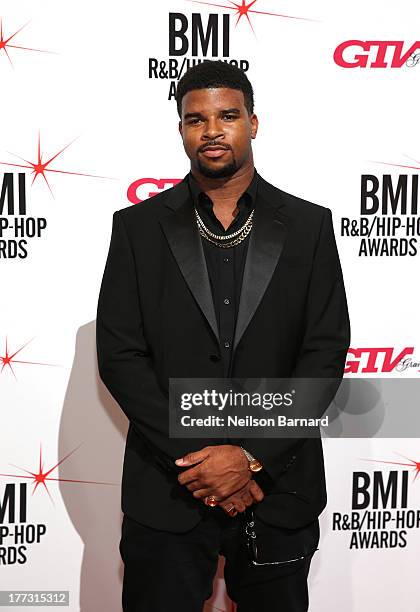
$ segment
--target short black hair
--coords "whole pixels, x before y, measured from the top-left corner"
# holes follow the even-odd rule
[[[205,60],[188,69],[179,81],[176,94],[176,100],[179,117],[182,117],[182,99],[185,94],[192,90],[199,89],[225,87],[239,90],[243,92],[245,106],[249,114],[253,113],[254,107],[254,95],[252,86],[244,71],[237,67],[221,60]]]

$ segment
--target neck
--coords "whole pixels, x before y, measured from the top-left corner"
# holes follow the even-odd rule
[[[217,178],[210,178],[205,176],[195,169],[191,168],[191,172],[202,190],[210,197],[213,202],[228,205],[233,202],[236,203],[239,198],[246,189],[252,180],[255,170],[252,162],[241,168],[235,174],[229,177]]]

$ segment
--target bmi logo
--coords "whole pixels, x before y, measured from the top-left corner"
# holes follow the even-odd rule
[[[167,57],[150,56],[148,66],[148,79],[169,80],[168,100],[175,99],[177,82],[190,67],[207,59],[221,59],[239,67],[244,71],[248,71],[250,65],[248,60],[243,58],[231,58],[231,16],[236,16],[235,29],[242,22],[246,22],[255,38],[256,34],[252,21],[258,16],[268,16],[285,20],[314,21],[308,18],[272,12],[256,9],[256,0],[252,0],[248,4],[243,0],[239,3],[227,0],[227,4],[190,0],[196,5],[202,5],[208,9],[208,7],[221,8],[231,10],[223,13],[213,12],[207,15],[197,12],[189,14],[178,12],[170,12],[168,16],[168,38]]]
[[[368,459],[366,461],[404,467],[404,469],[376,470],[372,472],[364,471],[353,471],[351,486],[351,511],[347,513],[333,512],[332,527],[334,531],[349,532],[349,549],[406,548],[409,534],[412,530],[420,528],[420,510],[416,507],[410,507],[409,493],[410,489],[410,469],[413,475],[412,484],[416,480],[420,471],[420,462],[401,456],[405,461],[387,461]]]

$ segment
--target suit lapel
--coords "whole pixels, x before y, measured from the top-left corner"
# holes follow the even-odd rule
[[[246,257],[233,349],[235,350],[254,314],[269,284],[283,248],[287,233],[287,217],[281,211],[283,203],[278,190],[259,176],[257,203]],[[165,204],[176,213],[161,218],[160,222],[172,252],[187,284],[211,328],[218,342],[220,341],[212,294],[201,237],[197,230],[195,218],[186,177],[169,192]]]
[[[188,185],[185,178],[168,195],[166,205],[177,213],[163,217],[160,222],[176,261],[186,282],[209,324],[218,342],[219,338],[218,328],[211,289],[201,237],[197,229],[193,206],[190,200]]]
[[[271,279],[279,258],[283,249],[288,230],[287,223],[287,217],[282,212],[281,208],[283,203],[279,197],[280,192],[259,176],[259,180],[257,202],[244,269],[238,314],[234,338],[233,351],[235,351],[265,292]]]

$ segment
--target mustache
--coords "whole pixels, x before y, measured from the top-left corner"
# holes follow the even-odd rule
[[[202,145],[203,146],[199,148],[197,152],[201,152],[205,150],[209,147],[219,147],[223,149],[229,150],[232,148],[228,145],[217,142],[207,142],[206,144]]]

